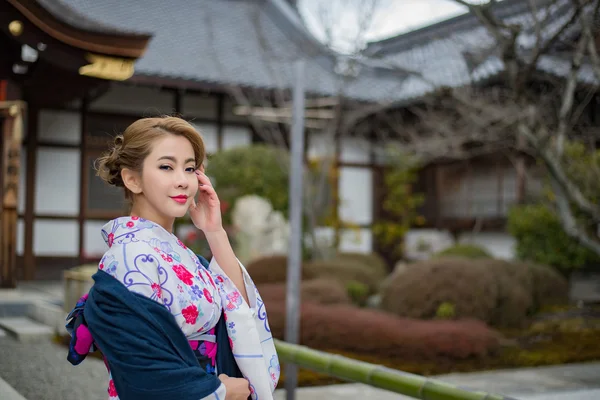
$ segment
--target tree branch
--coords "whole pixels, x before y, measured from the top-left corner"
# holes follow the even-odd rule
[[[523,123],[518,125],[519,132],[523,135],[537,151],[537,154],[541,157],[551,176],[561,188],[562,191],[569,200],[571,202],[577,205],[577,207],[590,216],[596,221],[600,221],[600,208],[588,200],[581,191],[579,187],[569,179],[561,165],[560,159],[552,153],[549,147],[540,145],[539,140],[533,132]]]
[[[557,208],[559,217],[562,223],[562,227],[569,236],[575,239],[585,247],[599,255],[600,253],[600,241],[587,233],[585,229],[578,225],[573,215],[569,204],[568,197],[565,193],[561,184],[551,177],[551,185],[555,195]]]
[[[571,69],[568,76],[563,96],[562,97],[562,102],[558,117],[559,122],[556,134],[556,143],[558,155],[562,156],[564,148],[564,143],[566,139],[566,132],[570,124],[570,117],[573,106],[573,102],[576,88],[577,88],[577,79],[581,66],[588,40],[588,36],[583,34],[577,44],[576,52],[573,56]]]

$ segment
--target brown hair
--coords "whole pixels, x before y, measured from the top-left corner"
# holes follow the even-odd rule
[[[152,145],[157,139],[169,134],[183,136],[191,143],[194,153],[197,169],[203,163],[205,156],[205,145],[200,133],[188,122],[178,117],[168,116],[163,117],[143,118],[136,121],[127,127],[123,134],[115,137],[114,143],[108,151],[96,160],[97,175],[106,182],[111,185],[124,188],[127,199],[132,200],[132,194],[125,186],[121,174],[124,167],[141,173],[143,162],[152,150]]]

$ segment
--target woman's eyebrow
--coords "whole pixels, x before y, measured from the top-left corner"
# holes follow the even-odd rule
[[[177,162],[176,161],[175,157],[171,156],[163,156],[159,158],[158,161],[163,160],[168,160],[173,162]],[[195,158],[188,158],[185,162],[186,164],[191,162],[195,162]]]

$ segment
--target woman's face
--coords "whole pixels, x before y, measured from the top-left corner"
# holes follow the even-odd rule
[[[154,142],[151,153],[146,157],[143,163],[141,176],[139,178],[139,190],[134,199],[132,213],[160,224],[169,230],[175,218],[183,217],[192,203],[198,189],[198,181],[195,171],[196,161],[192,145],[185,137],[168,134]]]

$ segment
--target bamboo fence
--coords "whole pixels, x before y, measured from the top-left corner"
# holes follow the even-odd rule
[[[510,397],[474,391],[452,385],[447,383],[417,375],[396,370],[379,365],[371,364],[337,355],[311,349],[305,346],[291,344],[275,339],[275,343],[280,361],[295,364],[301,367],[349,381],[361,383],[418,399],[427,400],[518,400]]]

